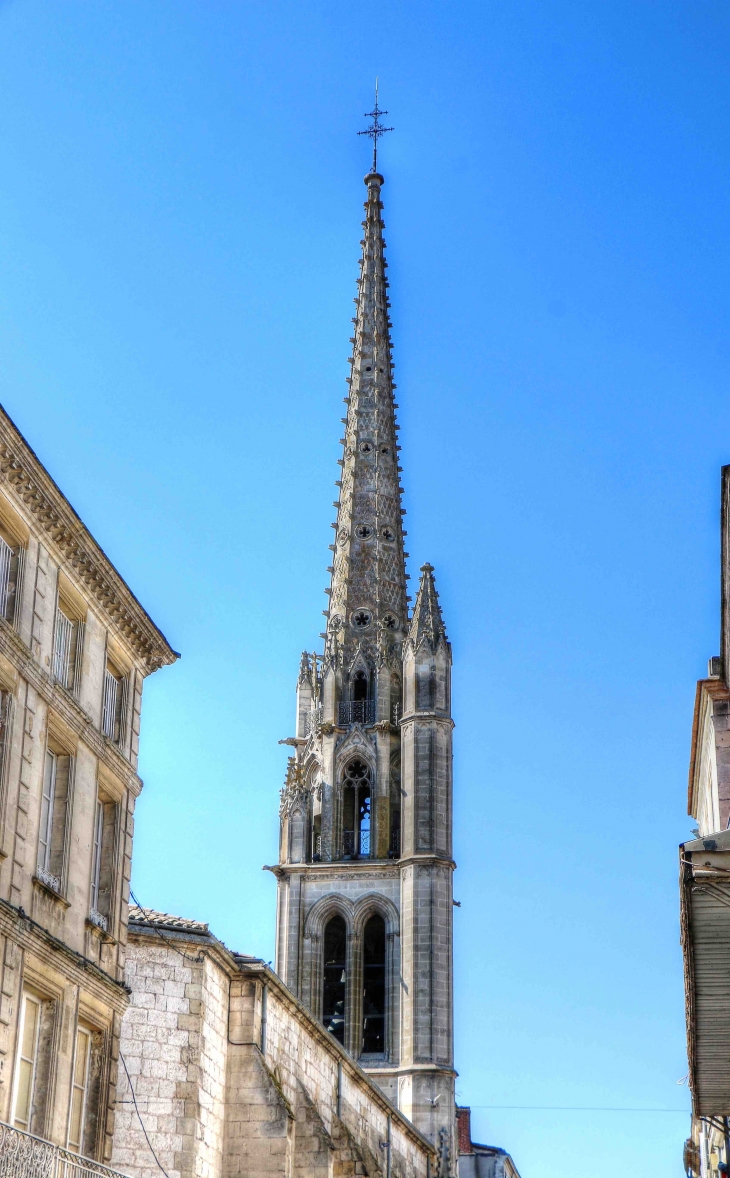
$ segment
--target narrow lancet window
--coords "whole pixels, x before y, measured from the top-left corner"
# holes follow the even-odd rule
[[[343,854],[346,858],[369,857],[371,850],[371,799],[370,776],[367,766],[361,760],[354,760],[347,765],[343,793]]]
[[[325,1028],[343,1045],[345,1037],[345,1012],[347,956],[347,932],[344,919],[338,915],[331,918],[325,927],[324,940],[323,995],[322,1017]]]
[[[363,942],[363,1021],[362,1054],[385,1054],[386,970],[386,946],[385,923],[381,916],[375,915],[370,918],[365,926]]]

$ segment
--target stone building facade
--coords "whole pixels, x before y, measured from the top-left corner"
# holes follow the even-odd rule
[[[688,792],[688,813],[697,823],[695,837],[680,845],[680,912],[685,981],[685,1002],[689,1071],[688,1077],[692,1098],[692,1130],[684,1146],[684,1172],[696,1178],[719,1178],[730,1162],[730,683],[730,465],[722,469],[721,492],[721,598],[720,655],[709,659],[707,675],[697,683],[692,730]]]
[[[403,1116],[398,1113],[342,1047],[302,1005],[263,961],[230,952],[211,935],[206,924],[133,908],[130,921],[127,978],[131,988],[131,1005],[124,1018],[121,1048],[123,1062],[112,1164],[134,1178],[158,1178],[161,1170],[171,1178],[341,1178],[352,1174],[387,1178],[436,1178],[435,1154],[431,1146]]]
[[[452,766],[451,655],[430,565],[424,565],[413,611],[409,611],[396,410],[381,194],[383,177],[374,170],[365,179],[367,193],[342,454],[323,654],[302,656],[297,693],[296,727],[281,805],[280,856],[273,869],[278,880],[276,970],[290,989],[347,1049],[403,1113],[441,1150],[444,1173],[454,1157],[454,1092],[452,954]]]
[[[4,1122],[3,1153],[20,1148],[21,1132],[100,1161],[111,1157],[121,1020],[129,999],[124,980],[128,894],[132,852],[134,804],[142,786],[136,771],[144,677],[177,657],[6,414],[0,409],[0,1121]],[[46,1172],[29,1157],[27,1174]]]

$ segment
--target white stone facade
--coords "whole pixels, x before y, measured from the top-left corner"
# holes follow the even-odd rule
[[[98,1160],[108,1160],[112,1146],[120,1023],[128,998],[123,979],[135,801],[143,785],[136,773],[143,680],[148,673],[177,658],[8,417],[0,409],[0,1121]]]

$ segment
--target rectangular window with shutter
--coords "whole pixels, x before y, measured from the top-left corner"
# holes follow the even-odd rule
[[[109,931],[112,914],[115,874],[115,855],[117,820],[117,805],[100,794],[97,798],[94,821],[89,920],[98,928],[105,932]]]
[[[67,1149],[77,1154],[84,1153],[83,1148],[89,1089],[92,1037],[90,1031],[80,1025],[77,1029],[74,1058]]]
[[[25,992],[22,996],[18,1045],[14,1083],[12,1123],[15,1127],[25,1132],[31,1132],[33,1104],[38,1058],[39,1039],[41,1023],[41,1002],[34,996]]]
[[[128,691],[128,679],[109,661],[105,669],[103,690],[102,709],[102,734],[120,746],[124,744]]]
[[[84,623],[62,597],[57,601],[54,635],[53,660],[53,676],[63,687],[77,695],[80,689],[84,636]]]
[[[10,543],[0,534],[0,615],[12,624],[17,626],[19,619],[25,551],[21,545]]]
[[[54,750],[49,747],[46,751],[44,764],[38,841],[37,878],[55,893],[64,894],[68,864],[68,849],[72,811],[74,767],[74,756]]]

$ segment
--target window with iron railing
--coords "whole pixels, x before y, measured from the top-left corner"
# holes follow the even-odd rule
[[[94,822],[92,868],[89,917],[89,922],[103,932],[108,932],[112,908],[112,900],[114,889],[114,848],[116,825],[116,804],[103,796],[97,796]]]
[[[74,770],[74,757],[46,748],[42,786],[40,819],[38,840],[37,877],[46,887],[59,894],[63,891],[68,858],[68,849]]]
[[[104,735],[114,742],[120,745],[124,744],[124,733],[127,705],[127,698],[128,680],[111,666],[107,665],[104,676],[102,708],[102,731]]]
[[[338,704],[338,721],[340,725],[349,725],[355,723],[367,724],[376,722],[376,701],[372,699],[358,699],[360,700],[343,701]]]
[[[59,601],[56,611],[53,657],[53,676],[63,687],[78,695],[80,686],[84,633],[84,623],[72,615],[72,611]]]

